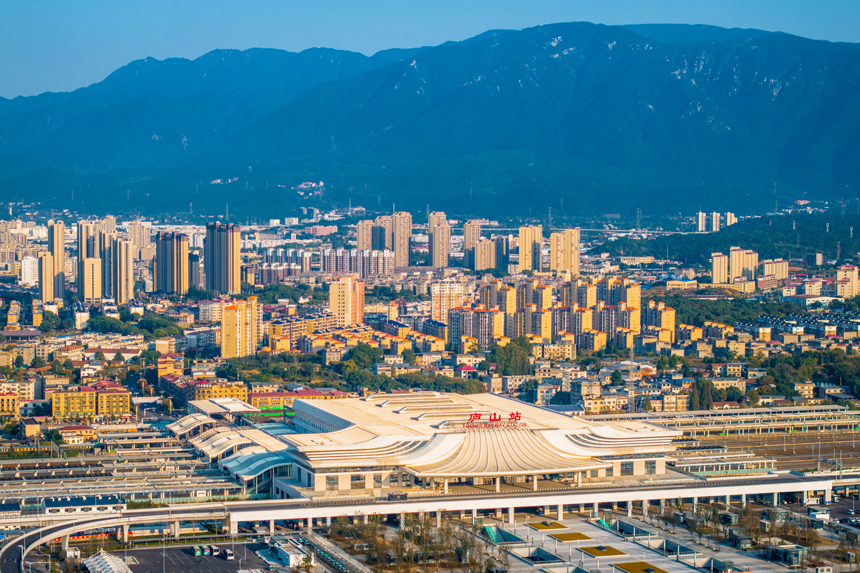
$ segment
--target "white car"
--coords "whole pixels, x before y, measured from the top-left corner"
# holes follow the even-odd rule
[[[220,554],[220,550],[218,546],[214,545],[211,545],[210,547],[212,556],[217,556]]]
[[[229,561],[233,561],[234,559],[234,552],[230,549],[225,549],[224,553],[225,557],[225,559]]]

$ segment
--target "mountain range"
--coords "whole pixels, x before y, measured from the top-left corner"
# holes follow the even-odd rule
[[[196,59],[140,60],[118,69],[103,81],[72,92],[0,100],[0,201],[31,200],[53,207],[99,212],[221,213],[229,202],[230,212],[274,216],[304,205],[362,205],[371,209],[443,209],[453,214],[498,216],[553,213],[568,215],[615,212],[675,213],[706,209],[754,212],[773,206],[774,200],[829,199],[860,196],[860,45],[822,42],[767,31],[679,25],[608,26],[577,22],[548,25],[517,31],[493,30],[467,40],[430,47],[386,50],[370,56],[323,48],[294,53],[271,49],[217,50]],[[304,181],[325,181],[325,194],[308,199],[292,189]]]

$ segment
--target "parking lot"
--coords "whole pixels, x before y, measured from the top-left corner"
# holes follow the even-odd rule
[[[257,569],[268,570],[269,566],[265,561],[256,555],[256,551],[267,548],[265,544],[238,544],[234,545],[219,545],[222,554],[218,556],[194,556],[192,547],[168,547],[164,552],[165,557],[164,568],[165,573],[199,572],[216,573],[235,573],[240,570],[248,570]],[[162,548],[148,548],[131,550],[124,553],[117,552],[118,556],[125,556],[136,559],[138,563],[129,563],[129,568],[135,573],[155,573],[162,570]],[[224,548],[232,548],[235,553],[235,561],[227,561],[224,556]]]

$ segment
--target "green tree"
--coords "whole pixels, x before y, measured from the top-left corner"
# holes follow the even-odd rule
[[[123,354],[119,351],[117,351],[113,357],[113,361],[115,361],[124,362],[125,360]]]
[[[60,328],[62,323],[59,317],[54,313],[50,311],[43,311],[42,316],[42,320],[39,326],[40,332],[46,333],[54,331]]]
[[[701,380],[703,388],[701,403],[702,403],[702,408],[708,410],[712,409],[713,406],[712,387],[711,383],[703,380]]]
[[[758,404],[760,399],[759,400],[759,395],[757,389],[751,389],[747,394],[747,398],[750,404],[754,406]]]
[[[652,406],[651,402],[650,395],[646,393],[643,397],[642,400],[642,410],[646,412],[650,412],[652,410]]]
[[[102,351],[97,351],[94,356],[95,361],[96,360],[103,361],[105,360],[105,356]]]
[[[743,393],[739,389],[734,387],[726,388],[726,401],[734,401],[740,403],[743,398]]]
[[[19,355],[15,358],[15,359],[14,363],[16,368],[21,368],[24,364],[24,360],[23,356]]]
[[[692,411],[700,410],[701,409],[699,393],[698,392],[698,385],[694,383],[692,386],[689,397],[689,409]]]
[[[620,386],[624,384],[623,377],[619,370],[616,370],[611,373],[610,380],[612,386]]]
[[[46,362],[40,357],[39,356],[35,356],[31,362],[31,367],[36,368],[40,368],[46,366]]]
[[[503,376],[516,375],[528,375],[532,373],[532,367],[529,358],[532,351],[532,346],[526,337],[521,336],[513,339],[505,346],[501,346],[495,345],[491,347],[490,352],[487,358],[489,362],[497,364],[497,372]]]
[[[403,351],[402,356],[405,362],[410,365],[415,365],[416,361],[416,357],[415,352],[411,349],[407,349]]]

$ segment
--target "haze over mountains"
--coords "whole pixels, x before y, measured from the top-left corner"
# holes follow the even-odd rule
[[[140,60],[119,69],[100,83],[72,92],[0,101],[0,201],[35,199],[52,205],[94,211],[169,211],[222,212],[227,201],[232,212],[274,216],[290,207],[308,204],[289,188],[303,181],[326,181],[326,204],[357,205],[423,209],[427,205],[456,214],[508,215],[527,212],[575,213],[685,211],[716,208],[744,213],[772,207],[774,199],[860,197],[860,45],[814,41],[779,33],[682,25],[608,26],[568,22],[517,31],[491,31],[466,41],[425,48],[383,51],[371,57],[339,50],[311,49],[298,54],[268,49],[214,51],[197,59]],[[208,183],[218,179],[239,178],[226,186]]]

